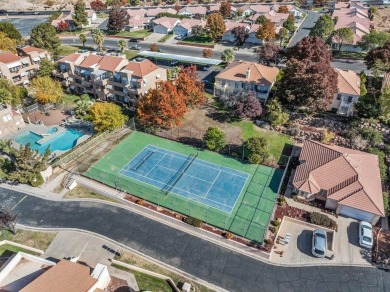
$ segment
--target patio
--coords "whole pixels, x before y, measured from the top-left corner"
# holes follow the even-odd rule
[[[23,114],[23,116],[24,120],[28,122],[28,120],[32,123],[36,124],[37,123],[42,122],[44,125],[49,126],[59,125],[65,121],[66,119],[70,117],[69,115],[64,113],[57,109],[53,109],[55,110],[48,110],[47,113],[41,112],[42,111],[38,111],[31,113],[27,113]]]

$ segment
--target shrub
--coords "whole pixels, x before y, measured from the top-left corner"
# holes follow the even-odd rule
[[[277,226],[272,226],[268,229],[274,234],[277,234],[279,227]]]
[[[386,216],[389,216],[390,214],[389,198],[387,193],[384,192],[383,194],[384,208]]]
[[[330,218],[326,215],[316,212],[312,212],[310,216],[310,222],[314,224],[322,226],[333,229],[336,227],[336,222],[332,219]]]
[[[140,199],[136,201],[136,204],[143,206],[145,202],[144,201],[143,199]]]
[[[286,200],[285,196],[280,196],[279,198],[279,202],[283,205],[284,203],[285,205],[287,201]]]
[[[30,183],[33,187],[37,187],[44,183],[44,180],[40,173],[37,173],[34,178],[34,179],[30,181]]]
[[[322,143],[327,144],[332,140],[335,138],[335,133],[332,132],[327,130],[326,128],[324,131],[323,129],[322,136]]]
[[[227,233],[224,233],[224,237],[227,239],[232,239],[233,238],[233,234],[229,232],[225,232]]]
[[[196,218],[192,217],[188,217],[184,219],[184,222],[190,225],[200,228],[203,226],[203,222],[200,220]]]
[[[264,238],[264,243],[267,244],[272,244],[272,240],[268,238],[266,238],[265,240]]]
[[[277,220],[274,220],[273,223],[274,226],[276,227],[280,226],[281,222]]]

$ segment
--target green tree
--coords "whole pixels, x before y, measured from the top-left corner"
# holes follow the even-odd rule
[[[87,40],[87,38],[85,34],[80,34],[79,37],[79,39],[83,46],[83,49],[85,49],[85,43]]]
[[[288,122],[289,118],[289,114],[286,112],[284,112],[281,104],[278,100],[274,98],[269,102],[267,104],[268,115],[268,119],[273,127],[278,127]]]
[[[366,75],[364,71],[363,70],[360,74],[360,96],[363,97],[367,94],[367,90],[366,85],[367,79]]]
[[[280,41],[280,46],[281,46],[283,41],[288,37],[289,32],[286,28],[282,27],[281,29],[280,27],[279,33],[278,31],[277,37]]]
[[[11,105],[13,106],[17,106],[21,104],[22,99],[23,99],[28,96],[27,91],[28,90],[24,87],[17,86],[12,83],[6,79],[0,79],[0,89],[4,89],[10,92],[12,97]]]
[[[209,127],[206,132],[203,138],[204,142],[206,146],[209,150],[218,151],[222,149],[223,149],[226,144],[226,136],[224,132],[220,129],[217,127]]]
[[[122,53],[127,46],[127,41],[125,40],[119,40],[117,44],[120,49],[120,50]]]
[[[33,46],[47,50],[53,52],[61,45],[61,40],[58,38],[55,27],[48,23],[41,23],[32,29],[30,36],[30,42]]]
[[[322,14],[316,23],[313,27],[310,32],[310,36],[315,36],[319,37],[323,39],[327,39],[332,33],[334,29],[334,22],[332,18],[329,14]]]
[[[233,62],[234,58],[234,51],[231,49],[225,49],[221,54],[221,60],[227,63],[229,63]]]
[[[262,25],[263,24],[268,20],[264,15],[260,15],[256,20],[256,24]]]
[[[373,154],[378,156],[379,166],[382,182],[384,182],[384,183],[388,181],[388,172],[387,167],[385,161],[386,161],[386,157],[385,153],[377,148],[372,147],[367,149],[369,153]]]
[[[294,32],[295,30],[295,19],[294,15],[290,14],[288,17],[288,19],[283,23],[283,27],[287,29],[291,32]]]
[[[12,23],[6,22],[0,22],[0,32],[2,32],[6,34],[8,38],[15,40],[16,42],[20,42],[22,39],[22,37],[20,33]]]
[[[129,3],[133,6],[139,6],[141,3],[141,1],[139,0],[129,0]]]
[[[0,88],[0,104],[11,104],[13,99],[12,96],[11,92],[6,89],[2,88]]]
[[[364,140],[368,141],[369,145],[374,146],[378,146],[382,144],[383,142],[383,136],[382,132],[379,131],[374,128],[370,127],[366,128],[361,129],[360,133],[363,139],[366,139]]]
[[[39,69],[38,74],[38,76],[42,77],[45,76],[49,76],[49,78],[52,74],[52,72],[55,68],[55,66],[54,62],[46,58],[45,58],[41,60]]]
[[[390,87],[385,87],[382,91],[382,93],[379,99],[380,111],[381,109],[380,117],[384,122],[389,123],[390,119]]]
[[[119,128],[124,125],[128,118],[122,114],[120,107],[112,103],[96,103],[91,106],[89,112],[90,116],[95,129],[99,132],[110,131]]]
[[[76,102],[77,105],[75,109],[75,112],[77,116],[85,116],[87,115],[89,110],[91,106],[91,101],[82,99],[78,100]]]
[[[98,47],[99,52],[100,51],[102,50],[103,42],[104,44],[105,35],[103,31],[99,29],[95,29],[91,30],[91,33],[93,41],[95,42]]]
[[[72,17],[75,24],[78,29],[79,29],[83,26],[87,25],[88,23],[88,15],[86,11],[86,7],[84,1],[82,0],[77,0],[76,4],[74,6],[74,14]]]
[[[359,46],[364,50],[369,51],[374,49],[380,47],[384,46],[389,40],[390,42],[390,34],[386,32],[371,30],[370,33],[364,35],[358,43]]]
[[[332,33],[332,39],[338,46],[338,50],[340,51],[343,45],[346,44],[351,44],[353,41],[353,36],[354,34],[350,27],[343,27],[336,30]]]
[[[221,14],[219,13],[215,13],[211,14],[207,17],[206,28],[210,37],[215,40],[217,40],[222,37],[226,30],[226,27]]]
[[[244,143],[245,155],[250,163],[253,164],[259,164],[263,162],[267,159],[269,150],[269,144],[265,137],[251,137]]]

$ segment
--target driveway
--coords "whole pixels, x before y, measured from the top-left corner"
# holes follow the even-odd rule
[[[307,11],[307,13],[306,17],[290,41],[288,47],[292,47],[296,45],[300,40],[309,35],[311,29],[315,24],[320,16],[320,14],[316,12],[312,11]]]
[[[155,43],[157,44],[161,38],[162,38],[166,35],[165,34],[153,33],[149,36],[148,36],[144,42],[145,43]]]
[[[23,193],[0,188],[0,201],[13,210],[18,217],[18,223],[27,226],[45,228],[77,228],[101,234],[129,247],[201,279],[230,291],[300,291],[388,291],[390,286],[390,273],[374,268],[339,266],[295,267],[291,268],[272,265],[247,256],[178,230],[164,224],[134,213],[127,209],[102,203],[73,201],[56,201],[46,200],[33,196],[27,196]]]

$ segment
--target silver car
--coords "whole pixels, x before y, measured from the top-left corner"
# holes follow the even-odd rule
[[[370,223],[363,221],[361,221],[359,225],[359,243],[362,247],[371,248],[372,248],[373,242],[373,235],[372,226]]]
[[[322,258],[324,258],[326,254],[327,246],[327,236],[325,231],[318,229],[317,229],[313,231],[312,244],[312,254],[317,257]]]

